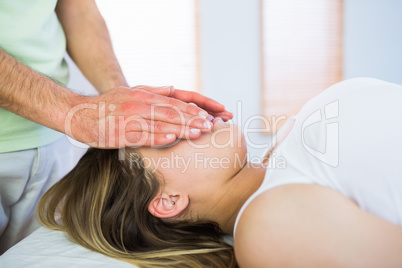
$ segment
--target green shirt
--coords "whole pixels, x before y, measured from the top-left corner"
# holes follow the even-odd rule
[[[0,0],[0,48],[4,51],[29,67],[47,76],[63,85],[67,84],[69,76],[68,67],[64,59],[66,48],[66,39],[63,30],[55,12],[55,7],[58,0]],[[34,148],[51,143],[61,137],[63,134],[37,124],[0,108],[0,153],[29,149]]]

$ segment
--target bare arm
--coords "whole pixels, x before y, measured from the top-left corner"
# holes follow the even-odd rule
[[[94,86],[101,93],[119,86],[128,86],[113,50],[111,41],[107,27],[96,5],[95,1],[91,0],[81,1],[83,0],[59,0],[56,8],[56,12],[65,32],[67,40],[67,51],[71,57],[83,73]]]
[[[0,107],[6,109],[27,119],[64,133],[64,118],[70,108],[80,102],[80,96],[59,85],[50,79],[32,70],[12,57],[2,50],[0,50]]]
[[[235,239],[235,253],[241,267],[398,267],[402,267],[402,228],[392,224],[363,211],[347,198],[332,189],[316,185],[288,185],[275,188],[264,193],[254,200],[245,211],[239,223]]]
[[[177,138],[196,138],[201,135],[200,131],[210,131],[212,126],[204,124],[208,121],[203,118],[206,113],[203,109],[186,103],[188,101],[194,102],[211,113],[217,115],[221,114],[229,119],[233,116],[226,112],[223,105],[194,92],[175,90],[171,87],[162,88],[140,87],[131,88],[123,87],[127,84],[119,65],[114,55],[107,29],[94,1],[66,0],[60,0],[56,10],[66,32],[70,55],[89,79],[102,94],[95,97],[82,96],[72,92],[29,68],[0,49],[0,107],[10,111],[27,119],[68,135],[80,141],[95,147],[106,148],[113,148],[129,146],[160,145],[171,143]]]
[[[190,128],[196,128],[208,132],[212,127],[203,127],[205,120],[198,115],[203,109],[166,96],[173,90],[169,88],[156,88],[144,87],[131,89],[123,87],[113,89],[99,96],[91,97],[82,96],[66,89],[45,76],[29,68],[0,49],[0,107],[10,111],[27,119],[68,135],[80,141],[95,147],[106,148],[113,148],[129,146],[158,145],[172,143],[177,137],[190,138],[197,138],[202,133],[192,133]],[[174,135],[166,136],[167,132]],[[202,96],[201,100],[208,99]]]

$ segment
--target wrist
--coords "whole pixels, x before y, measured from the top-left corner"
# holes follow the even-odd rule
[[[61,87],[58,91],[59,97],[59,101],[57,104],[58,108],[54,110],[56,110],[55,115],[56,115],[54,123],[54,129],[60,132],[64,133],[68,135],[67,131],[68,125],[68,120],[71,120],[75,113],[81,109],[86,103],[88,103],[90,97],[84,96],[69,90],[65,88]]]

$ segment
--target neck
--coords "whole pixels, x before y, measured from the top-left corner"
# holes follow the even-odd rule
[[[238,174],[226,182],[222,189],[214,200],[215,205],[213,210],[208,213],[211,219],[219,224],[220,228],[227,234],[233,234],[234,225],[238,214],[241,208],[247,200],[261,185],[265,175],[266,169],[262,164],[248,163]]]

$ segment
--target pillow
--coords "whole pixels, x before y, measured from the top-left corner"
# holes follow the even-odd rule
[[[89,250],[73,242],[69,239],[68,235],[62,232],[48,229],[44,227],[40,228],[11,248],[0,257],[0,266],[5,268],[9,267],[16,268],[18,267],[43,268],[76,267],[97,268],[135,268],[136,266],[130,264]]]

